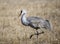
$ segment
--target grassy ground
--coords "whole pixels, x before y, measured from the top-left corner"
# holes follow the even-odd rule
[[[60,44],[60,0],[0,0],[0,44]],[[18,16],[21,10],[22,9],[26,9],[28,13],[27,12],[28,15],[26,16],[34,16],[41,17],[45,19],[47,19],[51,22],[52,26],[52,28],[53,34],[52,32],[47,30],[43,30],[45,33],[38,36],[38,40],[35,35],[34,37],[33,35],[32,39],[29,39],[30,35],[36,32],[35,31],[33,28],[26,26],[22,25],[20,20]]]

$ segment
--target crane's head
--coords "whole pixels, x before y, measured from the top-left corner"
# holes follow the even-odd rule
[[[20,17],[20,15],[24,15],[28,12],[27,11],[23,9],[23,11],[22,9],[19,15]]]

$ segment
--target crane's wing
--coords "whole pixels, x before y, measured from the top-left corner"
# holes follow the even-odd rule
[[[46,28],[51,30],[51,26],[49,21],[47,20],[42,19],[44,18],[34,17],[27,17],[27,20],[32,26],[37,27],[43,28],[41,27]]]
[[[39,21],[44,19],[37,17],[36,17],[27,17],[27,19],[29,22],[36,23],[41,22]]]
[[[27,20],[30,24],[31,25],[35,27],[39,27],[39,25],[43,26],[41,24],[43,19],[38,17],[27,17]]]

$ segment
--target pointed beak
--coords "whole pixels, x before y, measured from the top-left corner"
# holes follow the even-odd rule
[[[21,16],[21,13],[18,15]]]

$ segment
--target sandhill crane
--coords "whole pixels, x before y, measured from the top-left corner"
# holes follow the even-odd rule
[[[26,10],[21,10],[21,12],[19,16],[19,18],[21,14],[21,20],[22,24],[26,26],[30,26],[35,29],[36,29],[37,33],[33,34],[36,35],[42,34],[40,32],[39,34],[37,30],[41,28],[43,28],[51,30],[51,26],[48,20],[44,20],[43,18],[35,17],[31,16],[27,17],[26,18],[27,12]],[[31,38],[33,35],[30,36],[30,37]],[[44,33],[43,30],[42,33]]]

